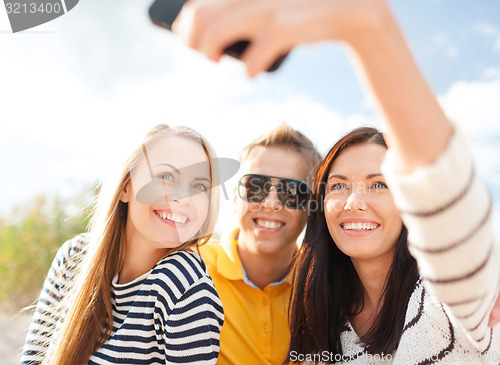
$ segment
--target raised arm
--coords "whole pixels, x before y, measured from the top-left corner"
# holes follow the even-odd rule
[[[296,44],[330,39],[343,41],[350,45],[356,56],[359,70],[386,120],[386,137],[389,147],[397,151],[397,168],[404,173],[434,161],[445,148],[452,134],[452,128],[416,65],[390,9],[384,0],[196,0],[191,0],[184,8],[173,27],[190,46],[201,51],[214,61],[219,59],[225,47],[241,39],[251,39],[251,44],[243,58],[250,76],[266,70],[278,56],[288,51]],[[417,134],[422,138],[414,138]]]

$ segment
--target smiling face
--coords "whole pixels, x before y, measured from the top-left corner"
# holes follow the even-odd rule
[[[199,232],[208,215],[210,197],[211,181],[210,169],[206,153],[200,144],[187,138],[174,136],[160,138],[151,144],[146,150],[140,162],[131,172],[131,181],[121,194],[121,201],[128,203],[128,216],[126,226],[127,241],[133,242],[157,249],[174,248],[188,241],[199,237]]]
[[[255,203],[244,201],[235,190],[234,197],[235,209],[240,230],[239,237],[239,245],[255,253],[268,254],[280,253],[284,249],[295,245],[297,237],[304,228],[307,216],[304,210],[295,209],[284,207],[277,196],[276,188],[272,187],[266,198],[260,202]],[[241,174],[258,174],[274,176],[291,179],[306,181],[310,168],[305,158],[297,151],[280,147],[270,147],[256,146],[241,166]],[[272,184],[277,184],[280,179],[272,179]]]
[[[378,144],[372,143],[364,143],[349,147],[342,152],[331,165],[326,186],[325,202],[325,217],[329,232],[334,241],[342,252],[351,257],[354,263],[358,260],[374,259],[385,257],[391,262],[403,223],[399,212],[394,203],[392,196],[380,171],[386,152],[386,148]]]

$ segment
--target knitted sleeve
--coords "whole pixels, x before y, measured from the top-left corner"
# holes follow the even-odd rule
[[[57,324],[60,319],[57,308],[64,295],[67,282],[75,271],[76,266],[80,260],[79,254],[83,251],[87,238],[85,235],[80,235],[64,243],[57,252],[46,278],[38,301],[22,352],[20,364],[38,364],[42,363],[50,344]]]
[[[498,292],[499,265],[497,257],[497,248],[494,242],[492,222],[492,198],[488,190],[477,177],[473,159],[464,136],[456,131],[446,149],[433,164],[420,168],[409,174],[398,174],[394,172],[394,155],[389,151],[383,166],[383,171],[409,233],[409,250],[417,260],[421,277],[425,286],[445,307],[466,331],[470,340],[480,352],[488,348],[491,338],[491,331],[487,325],[490,312]]]

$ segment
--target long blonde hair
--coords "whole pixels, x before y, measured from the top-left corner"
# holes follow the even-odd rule
[[[120,200],[121,193],[130,181],[132,172],[143,159],[143,148],[149,146],[159,138],[169,136],[178,136],[198,142],[203,148],[209,160],[212,187],[210,194],[209,214],[200,231],[195,238],[168,252],[169,253],[206,243],[209,239],[214,229],[218,214],[219,187],[218,167],[213,149],[203,137],[190,128],[181,126],[171,128],[166,125],[157,125],[147,133],[142,145],[133,152],[126,162],[118,182],[111,194],[101,191],[99,195],[90,226],[91,236],[80,270],[59,309],[61,316],[65,318],[60,329],[56,335],[55,342],[46,359],[50,364],[65,365],[73,365],[86,364],[92,354],[102,346],[110,336],[113,328],[113,319],[111,297],[111,283],[115,275],[119,273],[123,265],[125,254],[125,230],[128,206]]]

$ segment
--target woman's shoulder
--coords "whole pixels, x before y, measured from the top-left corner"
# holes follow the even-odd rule
[[[71,263],[75,263],[79,262],[87,250],[88,243],[90,242],[90,234],[86,233],[82,233],[64,242],[58,250],[53,263],[53,267],[62,267],[66,266]]]
[[[180,306],[184,308],[190,308],[193,303],[205,302],[209,302],[218,308],[222,313],[222,305],[214,285],[200,256],[193,252],[189,251],[178,251],[167,256],[158,263],[149,274],[145,282],[155,292],[158,299],[156,305],[164,308],[165,313],[169,313],[175,307]]]
[[[170,254],[157,263],[151,272],[150,278],[162,279],[166,279],[170,281],[174,281],[178,290],[184,289],[184,290],[196,283],[210,278],[205,265],[199,255],[191,251],[186,251],[182,250]]]
[[[62,246],[63,251],[69,255],[70,256],[81,253],[83,251],[85,251],[90,241],[90,233],[81,233],[76,236],[67,240]]]

